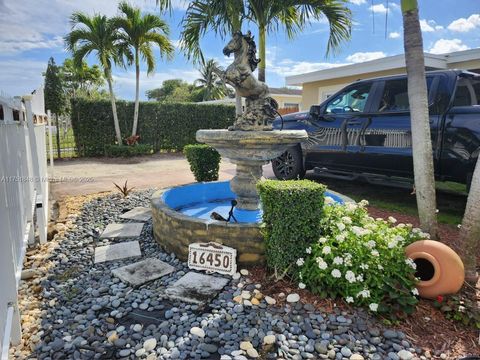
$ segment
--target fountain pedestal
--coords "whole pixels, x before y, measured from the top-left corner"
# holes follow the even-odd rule
[[[256,187],[256,183],[262,178],[262,166],[270,160],[279,156],[289,147],[306,141],[308,136],[305,130],[244,131],[211,130],[198,130],[196,136],[197,141],[207,144],[215,148],[220,153],[222,157],[230,159],[237,167],[236,174],[230,183],[231,190],[237,195],[237,209],[256,211],[259,207],[259,197]]]
[[[259,208],[259,200],[256,185],[257,181],[262,178],[263,173],[262,171],[262,167],[266,162],[261,160],[257,161],[232,160],[236,165],[236,174],[230,183],[231,190],[237,195],[237,202],[236,208],[242,210],[255,210]]]

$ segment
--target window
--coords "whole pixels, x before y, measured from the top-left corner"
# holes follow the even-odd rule
[[[480,80],[462,78],[458,80],[457,85],[453,106],[465,106],[480,105]]]
[[[368,99],[369,94],[373,83],[365,83],[350,88],[338,95],[329,102],[326,108],[325,113],[338,113],[359,112],[363,112]]]
[[[405,77],[404,79],[390,80],[385,82],[384,90],[379,105],[378,112],[403,111],[408,111],[409,109],[408,95],[407,84],[407,80]]]

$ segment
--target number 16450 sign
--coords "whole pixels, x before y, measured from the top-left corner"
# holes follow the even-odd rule
[[[236,250],[232,248],[213,243],[203,244],[205,243],[194,243],[189,246],[188,266],[193,269],[200,270],[204,270],[226,274],[233,275],[236,271]]]

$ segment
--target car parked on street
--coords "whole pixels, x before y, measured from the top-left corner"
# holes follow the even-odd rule
[[[273,171],[278,179],[291,179],[302,178],[307,170],[313,170],[317,173],[331,177],[346,179],[364,178],[373,183],[411,184],[413,177],[412,139],[406,75],[399,75],[357,81],[334,94],[319,105],[312,106],[309,112],[298,112],[279,117],[274,122],[274,129],[305,129],[310,136],[306,143],[289,148],[286,152],[272,162]],[[429,71],[426,76],[428,90],[429,116],[436,179],[442,181],[454,181],[469,185],[480,149],[480,74],[459,70]]]

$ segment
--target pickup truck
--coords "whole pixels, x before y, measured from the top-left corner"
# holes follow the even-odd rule
[[[309,112],[292,113],[275,119],[273,129],[304,129],[309,133],[308,142],[290,148],[278,158],[272,160],[273,171],[278,179],[291,179],[302,178],[307,170],[313,170],[318,174],[331,177],[351,180],[362,177],[373,183],[394,184],[411,183],[413,175],[411,124],[407,91],[407,75],[399,75],[357,81],[334,94],[319,105],[312,106]],[[453,181],[466,184],[468,189],[480,148],[480,74],[458,70],[427,71],[426,77],[428,90],[429,116],[436,179],[440,181]]]

